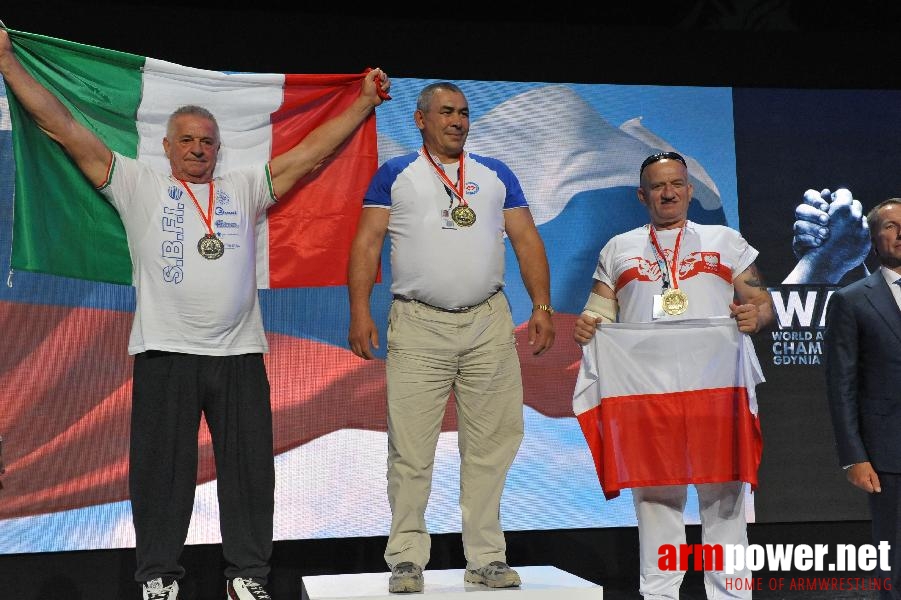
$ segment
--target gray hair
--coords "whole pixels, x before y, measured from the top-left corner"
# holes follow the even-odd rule
[[[166,136],[171,137],[173,130],[173,124],[176,119],[181,116],[188,115],[200,117],[208,120],[214,124],[217,141],[220,138],[218,122],[213,114],[207,109],[203,107],[195,105],[184,105],[175,110],[169,117],[167,123]]]
[[[435,93],[440,90],[444,90],[465,95],[461,89],[456,84],[446,81],[433,83],[428,85],[421,90],[416,103],[416,109],[423,112],[427,112],[430,107],[432,99]]]

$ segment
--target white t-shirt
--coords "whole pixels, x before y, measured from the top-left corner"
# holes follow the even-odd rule
[[[454,223],[450,215],[451,209],[461,203],[442,181],[421,150],[385,162],[376,173],[364,198],[364,207],[378,207],[390,210],[388,228],[391,244],[392,293],[444,308],[457,308],[477,304],[504,287],[505,245],[505,210],[528,207],[519,182],[511,170],[497,159],[466,153],[464,161],[464,198],[476,216],[475,223],[465,227]],[[458,184],[457,165],[442,165],[450,181]]]
[[[161,174],[139,161],[115,153],[109,179],[99,190],[117,210],[124,224],[133,267],[133,283],[136,289],[136,309],[129,341],[129,354],[155,350],[219,356],[266,352],[268,345],[263,328],[256,283],[256,223],[276,199],[270,185],[268,166],[263,165],[234,171],[216,179],[210,184],[188,184],[204,215],[210,217],[212,229],[226,245],[223,256],[212,261],[198,253],[197,242],[209,232],[199,210],[181,182],[170,175]],[[214,194],[213,215],[208,215],[210,191]]]
[[[759,252],[749,245],[738,232],[726,226],[696,224],[689,221],[685,227],[678,254],[678,286],[688,297],[687,310],[679,315],[657,317],[674,320],[730,316],[729,304],[734,300],[733,278],[752,265]],[[648,226],[643,226],[613,237],[601,251],[594,279],[603,282],[615,291],[619,307],[618,322],[654,322],[654,296],[662,294],[664,273],[656,258],[649,234]],[[680,229],[655,230],[658,243],[671,265],[675,245]]]

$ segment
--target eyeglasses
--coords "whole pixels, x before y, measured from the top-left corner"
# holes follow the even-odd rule
[[[673,160],[677,160],[687,167],[685,159],[678,153],[670,151],[661,152],[648,156],[641,165],[640,170],[640,177],[645,169],[649,165],[665,159]]]

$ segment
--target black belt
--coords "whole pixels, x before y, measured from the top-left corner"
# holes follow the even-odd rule
[[[417,303],[427,307],[441,312],[454,313],[464,313],[477,308],[485,304],[499,292],[494,292],[484,300],[476,304],[464,307],[450,308],[439,307],[416,299],[397,294],[393,295],[394,300]]]

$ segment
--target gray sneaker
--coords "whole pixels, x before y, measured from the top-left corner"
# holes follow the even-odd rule
[[[521,579],[517,572],[505,563],[500,561],[494,561],[483,567],[472,570],[467,569],[464,576],[465,582],[483,584],[489,587],[496,588],[519,587],[521,584]]]
[[[405,561],[393,566],[389,580],[388,591],[391,593],[400,593],[423,592],[424,580],[422,571],[422,567],[411,562]]]
[[[142,594],[143,600],[178,600],[178,595],[179,587],[177,581],[174,581],[166,587],[161,577],[142,583]]]

